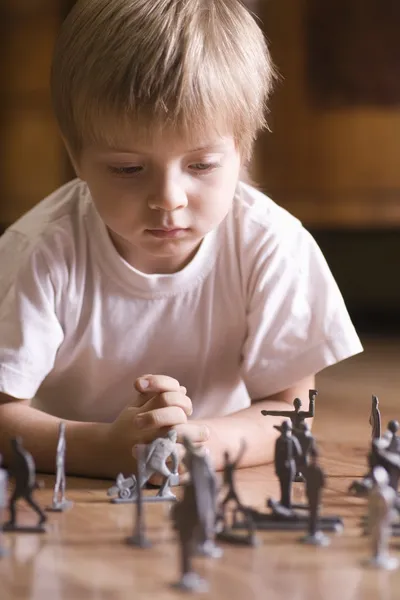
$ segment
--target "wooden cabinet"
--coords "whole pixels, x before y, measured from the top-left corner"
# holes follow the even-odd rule
[[[320,228],[382,228],[400,225],[400,106],[353,105],[330,108],[318,105],[312,95],[307,58],[308,37],[307,14],[310,4],[307,0],[267,0],[260,2],[260,13],[273,57],[282,77],[271,100],[269,122],[272,133],[264,133],[259,140],[254,165],[254,174],[261,187],[277,201],[310,226]],[[369,77],[369,65],[365,64],[365,77]],[[344,43],[339,33],[336,44]]]
[[[51,108],[49,81],[51,56],[54,43],[66,6],[55,0],[2,0],[0,7],[0,48],[3,59],[0,66],[0,222],[3,226],[11,223],[59,185],[65,181],[66,157]]]

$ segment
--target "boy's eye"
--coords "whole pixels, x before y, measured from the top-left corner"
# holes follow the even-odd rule
[[[203,163],[199,162],[201,163],[195,163],[191,165],[190,166],[191,169],[195,171],[202,172],[208,172],[213,170],[220,166],[219,163]]]
[[[111,173],[118,175],[131,175],[139,173],[142,169],[142,167],[140,166],[109,166],[108,169]]]

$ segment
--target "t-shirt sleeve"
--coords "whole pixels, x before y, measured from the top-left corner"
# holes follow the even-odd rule
[[[33,398],[42,382],[53,367],[57,351],[63,339],[63,330],[56,316],[55,305],[55,289],[50,270],[48,258],[44,249],[37,246],[33,249],[28,240],[18,232],[8,231],[0,239],[0,391],[20,399],[29,399]]]
[[[359,339],[346,308],[343,298],[321,251],[313,238],[300,224],[296,226],[291,223],[289,231],[279,239],[264,239],[248,259],[247,306],[247,332],[242,355],[242,375],[251,399],[259,399],[289,388],[298,381],[363,350]]]

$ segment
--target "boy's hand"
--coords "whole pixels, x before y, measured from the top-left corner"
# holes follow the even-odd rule
[[[135,420],[144,431],[158,433],[150,439],[164,435],[168,429],[172,428],[176,430],[179,444],[183,441],[183,437],[188,436],[194,444],[201,445],[209,439],[209,430],[205,425],[187,421],[193,411],[191,399],[186,395],[186,388],[180,385],[178,381],[168,376],[162,375],[145,375],[136,380],[135,389],[140,393],[137,402],[140,407]]]
[[[110,452],[115,453],[116,460],[121,459],[119,470],[129,472],[129,468],[123,466],[131,463],[132,449],[136,444],[147,443],[158,437],[164,436],[169,429],[173,428],[177,431],[179,443],[185,434],[196,444],[201,444],[208,440],[208,429],[203,425],[188,422],[188,418],[192,413],[192,404],[186,393],[186,389],[177,380],[165,375],[148,375],[138,378],[135,382],[135,388],[139,393],[132,405],[125,408],[111,425],[108,437]]]

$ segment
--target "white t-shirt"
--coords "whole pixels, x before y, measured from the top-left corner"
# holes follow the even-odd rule
[[[33,399],[33,405],[65,420],[111,422],[136,396],[133,385],[136,378],[146,373],[169,374],[186,387],[194,408],[193,419],[227,414],[249,407],[251,399],[259,399],[288,388],[301,379],[361,351],[362,347],[347,312],[342,297],[318,246],[299,221],[260,192],[245,184],[239,183],[231,211],[217,229],[207,234],[193,260],[180,272],[165,275],[143,274],[126,263],[116,251],[95,208],[85,183],[75,179],[47,197],[7,230],[0,240],[0,391],[18,398]]]

